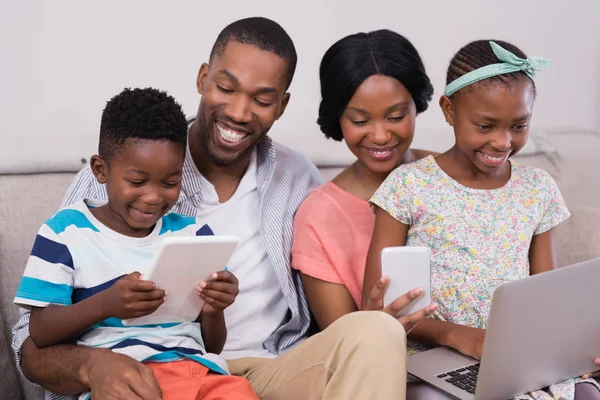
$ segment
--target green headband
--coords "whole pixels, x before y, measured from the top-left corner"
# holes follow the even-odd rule
[[[542,57],[531,57],[523,59],[515,55],[491,40],[489,43],[496,57],[502,62],[489,65],[480,68],[469,72],[455,80],[446,86],[444,94],[450,96],[459,90],[474,83],[491,77],[514,72],[524,72],[530,79],[534,80],[535,76],[535,71],[540,71],[546,68],[549,63],[549,59]]]

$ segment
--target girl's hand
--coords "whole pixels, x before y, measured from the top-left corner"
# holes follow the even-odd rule
[[[235,301],[235,299],[239,292],[238,280],[230,271],[221,271],[212,274],[211,276],[212,280],[201,282],[196,288],[197,293],[205,302],[202,311],[203,315],[221,312]]]
[[[485,329],[472,328],[467,326],[457,325],[449,335],[448,340],[448,346],[466,355],[474,358],[480,360],[482,355],[483,348],[485,337]]]
[[[404,327],[407,334],[424,319],[431,314],[437,309],[437,304],[433,303],[426,307],[418,311],[407,316],[397,317],[398,313],[407,306],[414,300],[423,294],[423,289],[414,289],[400,297],[385,308],[383,306],[383,297],[390,280],[386,277],[381,277],[378,281],[368,297],[367,304],[364,310],[376,310],[385,312],[397,319]]]
[[[582,376],[582,379],[595,378],[600,377],[600,370],[589,374],[587,374]],[[600,369],[600,357],[599,357],[594,360],[594,362]]]

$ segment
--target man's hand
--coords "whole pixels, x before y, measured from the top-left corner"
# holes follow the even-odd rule
[[[598,371],[588,374],[582,376],[583,379],[594,378],[599,378],[600,376],[600,370]],[[599,368],[600,369],[600,357],[599,357],[595,359],[594,362]]]
[[[112,317],[123,319],[127,319],[136,318],[148,315],[154,312],[158,307],[164,303],[166,294],[164,290],[157,289],[154,282],[142,280],[140,272],[134,272],[116,281],[111,287],[100,293],[102,298],[100,303],[107,318]]]
[[[238,280],[230,271],[221,271],[212,274],[211,276],[212,280],[201,282],[196,288],[197,294],[206,301],[202,309],[202,315],[219,313],[232,304],[239,292]]]
[[[96,400],[162,400],[162,393],[151,369],[145,365],[125,355],[105,350],[92,352],[93,356],[83,366],[81,372],[81,380],[91,389],[91,399]]]
[[[385,308],[383,306],[383,297],[389,283],[388,277],[383,277],[378,280],[368,298],[365,310],[377,310],[385,312],[397,319],[404,327],[407,334],[420,322],[435,311],[437,308],[437,304],[433,303],[426,307],[416,312],[406,316],[400,317],[397,316],[399,312],[417,298],[422,295],[423,289],[414,289],[400,297]]]

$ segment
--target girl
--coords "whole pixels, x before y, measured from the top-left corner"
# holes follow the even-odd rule
[[[439,307],[434,318],[425,320],[412,331],[409,338],[422,345],[441,345],[451,347],[469,356],[480,359],[493,291],[501,284],[555,268],[554,245],[554,228],[570,216],[554,180],[546,172],[508,161],[526,144],[535,96],[534,71],[544,69],[547,59],[534,58],[528,59],[520,49],[506,42],[476,41],[464,46],[451,61],[447,76],[447,87],[439,102],[446,120],[454,129],[456,143],[450,150],[436,157],[430,156],[411,164],[401,166],[391,173],[371,199],[376,215],[374,232],[368,255],[363,288],[363,304],[380,277],[379,254],[384,247],[404,245],[428,246],[432,253],[432,294]],[[532,395],[537,399],[556,398],[573,392],[573,384],[581,379],[552,386],[548,392],[539,391]]]

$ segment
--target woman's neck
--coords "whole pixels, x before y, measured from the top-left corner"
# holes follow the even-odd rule
[[[331,181],[342,189],[355,196],[366,201],[368,201],[391,172],[381,173],[370,170],[365,164],[358,160],[343,171],[335,178]],[[414,155],[410,149],[404,155],[399,165],[414,161]]]

